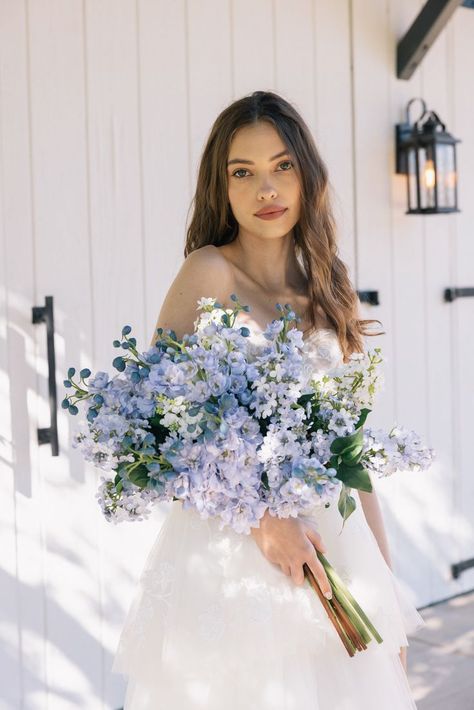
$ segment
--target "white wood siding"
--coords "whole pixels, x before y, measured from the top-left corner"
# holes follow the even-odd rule
[[[340,231],[340,250],[358,290],[378,289],[381,306],[362,308],[367,317],[380,318],[387,333],[368,342],[381,346],[387,358],[385,387],[372,422],[384,427],[396,422],[415,428],[438,452],[438,461],[429,473],[400,475],[378,483],[396,571],[419,606],[474,586],[474,569],[453,581],[449,564],[474,556],[474,486],[470,450],[474,380],[473,299],[443,303],[445,286],[474,286],[474,147],[473,10],[459,8],[409,82],[395,79],[395,45],[424,3],[418,0],[71,0],[0,0],[0,489],[2,497],[0,708],[118,708],[123,697],[123,681],[109,672],[117,639],[141,567],[167,510],[164,505],[150,521],[137,525],[107,526],[96,503],[97,474],[69,449],[71,417],[59,410],[60,456],[52,459],[49,446],[37,447],[36,427],[49,425],[45,329],[31,324],[31,307],[54,295],[58,396],[68,365],[108,370],[115,352],[110,344],[125,323],[131,323],[141,346],[148,346],[163,297],[182,260],[186,222],[202,148],[215,117],[230,101],[257,89],[273,89],[295,104],[311,128],[330,173]],[[405,179],[394,174],[394,124],[403,120],[407,100],[421,95],[463,142],[458,146],[460,210],[458,215],[405,216]]]

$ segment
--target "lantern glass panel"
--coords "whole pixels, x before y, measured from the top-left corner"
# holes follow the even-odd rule
[[[409,148],[407,152],[407,160],[408,200],[408,209],[410,210],[417,209],[418,205],[417,188],[417,177],[416,154],[415,148]]]
[[[419,146],[418,151],[420,190],[420,207],[423,209],[432,209],[436,207],[436,198],[435,194],[436,182],[436,166],[434,152],[432,144],[425,146]]]
[[[437,183],[437,188],[438,206],[441,208],[447,208],[454,209],[456,206],[456,182],[455,159],[454,153],[455,147],[453,144],[443,143],[438,143],[436,147]]]

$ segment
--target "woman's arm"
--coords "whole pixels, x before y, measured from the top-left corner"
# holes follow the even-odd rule
[[[392,564],[389,547],[383,520],[382,512],[375,488],[371,492],[359,491],[359,495],[363,511],[368,524],[372,531],[375,537],[380,550],[388,566],[392,569]]]
[[[359,495],[363,511],[368,524],[372,531],[382,554],[388,566],[392,569],[392,563],[381,509],[375,488],[371,492],[359,491]],[[403,668],[407,673],[407,647],[401,647],[399,655]]]

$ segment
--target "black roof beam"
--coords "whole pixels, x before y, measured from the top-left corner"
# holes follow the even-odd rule
[[[428,0],[425,4],[412,24],[405,34],[399,41],[397,47],[397,77],[406,80],[410,78],[423,59],[426,53],[432,45],[459,5],[473,6],[471,3],[466,3],[461,0]]]

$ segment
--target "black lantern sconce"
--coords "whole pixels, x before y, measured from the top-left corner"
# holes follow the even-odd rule
[[[396,124],[396,173],[407,175],[407,196],[408,208],[405,214],[433,214],[459,212],[457,201],[456,143],[460,141],[447,132],[445,125],[434,111],[427,111],[425,102],[421,99],[412,98],[408,103],[406,109],[406,123]],[[409,112],[411,104],[418,100],[422,102],[423,112],[415,124],[410,124]]]

